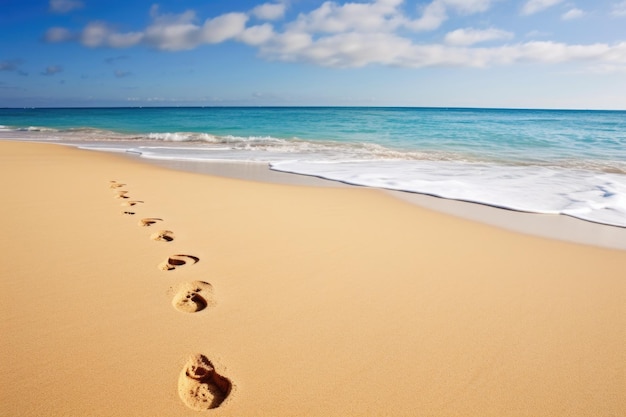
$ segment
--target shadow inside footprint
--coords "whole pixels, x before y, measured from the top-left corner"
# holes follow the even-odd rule
[[[199,262],[199,258],[195,256],[189,255],[178,254],[170,256],[166,261],[159,264],[158,268],[162,270],[167,271],[175,269],[178,267],[188,264],[194,264]]]
[[[144,218],[139,221],[138,225],[144,227],[149,227],[156,223],[157,222],[163,220],[160,218]]]
[[[122,214],[127,215],[135,215],[135,212],[127,211],[123,211]]]
[[[185,405],[194,410],[199,411],[207,410],[219,407],[231,392],[232,386],[231,382],[226,378],[218,374],[213,365],[206,356],[199,354],[191,356],[182,370],[179,376],[178,387],[178,392],[181,399]]]
[[[112,180],[111,182],[110,180],[110,187],[111,189],[120,188],[126,185],[127,184],[119,183],[116,181]]]
[[[209,283],[201,281],[195,281],[191,282],[185,283],[179,285],[173,297],[172,304],[178,311],[189,313],[195,313],[203,310],[209,306],[213,306],[215,303],[213,297],[213,287]]]
[[[162,230],[158,232],[151,235],[151,239],[158,241],[170,242],[174,240],[174,235],[172,231],[166,230]]]
[[[133,200],[135,201],[129,201],[123,202],[122,201],[121,206],[125,206],[129,207],[134,206],[139,203],[143,203],[143,201],[139,201]]]

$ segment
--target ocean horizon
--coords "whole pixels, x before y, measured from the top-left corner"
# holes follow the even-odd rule
[[[581,219],[626,228],[626,110],[572,110],[442,107],[332,107],[314,106],[290,107],[281,106],[261,107],[144,107],[0,108],[0,137],[63,143],[103,151],[132,153],[148,159],[188,161],[223,161],[268,163],[273,170],[314,176],[351,184],[412,192],[534,213],[563,214]]]

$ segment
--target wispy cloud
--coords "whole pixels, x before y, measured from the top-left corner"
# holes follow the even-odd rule
[[[563,20],[572,20],[577,19],[582,17],[586,14],[583,10],[576,8],[572,8],[562,15],[561,18]]]
[[[129,76],[133,74],[132,73],[127,71],[115,70],[114,72],[114,76],[117,78],[124,78]]]
[[[522,15],[531,15],[549,8],[554,6],[562,2],[564,0],[528,0],[523,6],[521,12]]]
[[[50,76],[54,75],[63,71],[63,69],[61,66],[57,65],[53,65],[45,68],[45,69],[41,74],[46,76]]]
[[[626,17],[626,1],[623,1],[613,4],[611,14],[616,17]]]
[[[447,34],[444,39],[447,44],[458,46],[469,46],[478,43],[496,40],[508,40],[514,37],[513,33],[493,28],[483,30],[470,28],[466,28],[464,29],[458,29]]]
[[[53,27],[48,29],[44,35],[44,41],[48,42],[53,43],[63,42],[72,40],[76,37],[68,29],[60,27]]]
[[[49,5],[50,12],[62,14],[78,9],[83,8],[84,6],[83,2],[78,0],[50,0]]]
[[[0,61],[0,71],[16,71],[18,68],[20,62],[16,60],[12,61]]]
[[[20,68],[22,63],[22,61],[18,59],[14,60],[10,60],[0,61],[0,72],[2,71],[11,72],[15,72],[19,74],[24,76],[28,75],[28,73]]]
[[[109,57],[104,60],[104,62],[108,64],[112,64],[121,61],[126,60],[130,58],[128,55],[117,55],[119,56]]]

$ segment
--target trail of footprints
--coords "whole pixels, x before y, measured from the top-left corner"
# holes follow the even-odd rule
[[[231,392],[232,384],[229,379],[219,374],[210,360],[202,354],[194,354],[189,357],[178,378],[178,394],[184,404],[193,410],[203,411],[219,407]],[[183,282],[171,288],[172,296],[172,306],[178,311],[186,313],[196,313],[214,305],[213,288],[209,282],[199,281]],[[128,190],[122,189],[127,185],[111,179],[109,187],[114,190],[114,198],[124,200],[121,204],[124,209],[121,214],[129,216],[135,215],[139,204],[144,204],[142,200],[131,200]],[[157,265],[158,270],[169,271],[196,264],[201,260],[197,257],[187,254],[173,254]],[[175,240],[175,233],[170,230],[160,230],[150,234],[150,239],[159,242],[169,243]],[[138,226],[143,227],[153,227],[164,220],[156,217],[147,217],[139,219]]]

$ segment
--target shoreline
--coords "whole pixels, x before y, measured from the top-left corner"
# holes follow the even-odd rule
[[[0,279],[0,353],[0,413],[17,417],[198,415],[281,416],[415,416],[452,417],[462,415],[489,417],[607,417],[626,414],[623,390],[626,371],[626,305],[626,252],[523,235],[418,207],[376,189],[360,187],[313,187],[256,182],[172,170],[116,154],[41,143],[0,142],[0,166],[6,199],[0,210],[3,233],[0,248],[6,260]]]
[[[258,162],[210,160],[203,161],[145,158],[139,154],[103,148],[91,148],[79,142],[50,142],[20,138],[11,138],[2,134],[0,140],[62,145],[90,151],[116,154],[148,164],[186,172],[267,183],[335,188],[352,187],[377,189],[401,200],[419,207],[515,232],[545,238],[612,249],[626,250],[626,228],[577,218],[562,214],[551,214],[527,212],[470,201],[458,200],[414,192],[356,185],[309,175],[272,170],[266,162]]]
[[[384,189],[379,189],[393,197],[430,210],[524,234],[575,243],[615,249],[626,250],[626,228],[588,221],[560,214],[556,215],[524,212],[471,202],[449,199],[417,193]],[[372,188],[339,182],[317,177],[271,170],[267,163],[257,163],[210,161],[205,162],[150,159],[131,154],[123,154],[128,157],[146,163],[182,171],[251,181],[281,184],[339,188],[351,187],[362,188]]]

